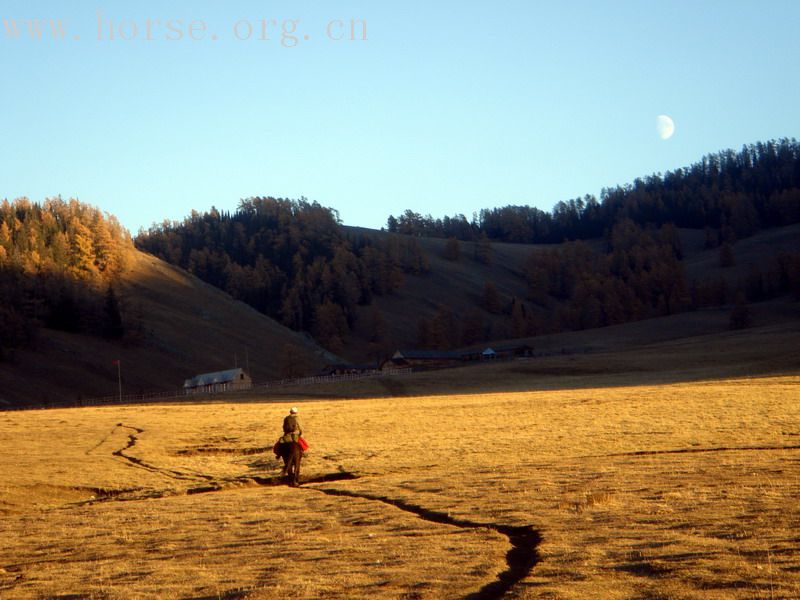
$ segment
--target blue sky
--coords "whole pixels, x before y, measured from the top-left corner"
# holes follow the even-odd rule
[[[132,232],[164,219],[180,219],[192,209],[235,209],[239,199],[257,195],[307,198],[338,209],[345,224],[378,227],[407,208],[440,217],[508,204],[530,204],[549,211],[558,202],[696,162],[706,153],[778,137],[800,137],[800,35],[800,2],[685,1],[503,2],[240,2],[25,2],[4,0],[0,5],[0,136],[0,197],[76,197],[116,215]],[[656,133],[656,116],[670,115],[676,124],[675,136],[663,141]],[[41,39],[30,39],[29,19],[44,19]],[[50,18],[63,21],[63,39],[53,39]],[[350,18],[358,21],[355,41],[349,41]],[[16,21],[20,37],[9,35],[9,20]],[[366,23],[367,40],[360,40],[360,22]]]

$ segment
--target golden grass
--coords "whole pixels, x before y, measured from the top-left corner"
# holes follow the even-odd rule
[[[346,597],[427,598],[462,597],[482,589],[505,570],[509,539],[490,528],[462,528],[431,522],[374,498],[397,501],[483,525],[533,526],[541,535],[536,566],[512,591],[519,598],[800,598],[800,375],[671,384],[333,401],[309,401],[301,405],[301,416],[312,447],[303,465],[303,479],[351,472],[359,479],[308,484],[299,489],[257,485],[279,471],[269,450],[288,405],[263,403],[98,408],[0,413],[0,540],[0,595],[21,599],[75,594],[99,598],[178,597]],[[324,489],[345,491],[364,498],[324,495]],[[122,456],[113,454],[135,442]]]

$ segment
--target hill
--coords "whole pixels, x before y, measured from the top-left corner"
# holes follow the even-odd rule
[[[323,350],[306,335],[292,331],[199,279],[150,255],[131,250],[128,267],[120,276],[117,287],[121,305],[140,320],[138,339],[110,340],[84,333],[74,333],[42,328],[33,347],[17,350],[11,362],[0,362],[0,403],[5,406],[74,402],[82,398],[117,394],[117,368],[112,361],[120,359],[124,394],[160,390],[174,390],[181,387],[185,379],[196,374],[247,365],[254,381],[280,378],[290,359],[295,368],[314,371],[336,358]]]
[[[375,313],[379,314],[387,330],[386,337],[392,341],[388,347],[416,347],[419,342],[419,321],[424,318],[434,319],[442,306],[446,306],[459,320],[455,327],[462,329],[464,315],[477,313],[483,332],[482,342],[489,343],[508,338],[526,338],[531,345],[539,347],[556,332],[543,329],[535,337],[514,335],[508,307],[514,298],[536,311],[536,305],[528,300],[529,290],[525,275],[526,264],[529,258],[565,248],[565,244],[531,244],[491,243],[492,261],[488,264],[475,258],[473,242],[461,242],[461,257],[456,261],[443,257],[447,239],[422,237],[417,239],[429,262],[429,271],[424,274],[406,276],[402,287],[389,295],[374,297],[372,306],[360,308],[358,326],[344,351],[347,355],[363,359]],[[746,290],[755,273],[765,277],[770,265],[779,255],[800,255],[800,224],[761,231],[753,236],[731,243],[735,263],[727,268],[720,264],[720,248],[706,248],[704,231],[691,229],[678,229],[687,291],[721,281],[726,291],[717,308],[726,326],[736,290]],[[492,283],[498,292],[503,309],[494,314],[481,307],[482,295],[486,283]],[[588,328],[581,336],[601,340],[613,334],[606,328]],[[387,236],[392,234],[359,228],[347,228],[355,235]],[[602,251],[606,240],[599,239],[587,241],[590,248]],[[548,310],[556,309],[564,303],[555,299]],[[649,330],[640,328],[641,336],[647,336]],[[756,300],[766,300],[766,294],[757,295]],[[710,304],[695,308],[712,308]]]
[[[408,236],[336,225],[325,211],[313,206],[314,216],[334,242],[327,260],[310,251],[316,237],[286,230],[305,258],[288,262],[303,265],[293,274],[294,288],[305,300],[312,333],[324,333],[320,314],[340,315],[343,327],[327,340],[338,339],[336,354],[352,361],[375,361],[402,347],[430,347],[457,347],[494,344],[503,339],[523,338],[539,352],[561,344],[558,339],[583,339],[578,348],[596,348],[615,336],[615,327],[598,328],[581,324],[581,309],[592,304],[583,296],[559,296],[556,288],[543,295],[532,292],[531,265],[544,264],[563,285],[576,289],[589,286],[604,294],[608,283],[594,271],[607,267],[607,253],[609,238],[577,243],[531,245],[481,241],[458,243],[454,253],[453,240]],[[129,247],[109,284],[115,290],[127,328],[124,337],[105,336],[105,328],[93,324],[104,311],[101,298],[89,299],[76,318],[64,319],[58,293],[49,301],[57,318],[45,316],[33,346],[14,350],[12,361],[0,362],[0,399],[4,404],[73,402],[80,398],[113,395],[117,390],[115,359],[121,359],[124,393],[176,389],[187,376],[238,366],[248,366],[255,381],[316,372],[326,363],[342,361],[316,344],[307,332],[292,330],[181,268]],[[749,308],[756,326],[770,310],[790,320],[798,318],[791,295],[783,295],[784,301],[763,304],[786,289],[787,268],[777,258],[800,255],[800,224],[765,230],[729,244],[730,264],[721,264],[721,247],[709,247],[707,232],[690,229],[673,230],[670,245],[680,249],[683,284],[680,310],[695,309],[676,323],[704,322],[714,310],[717,332],[727,328],[736,290],[743,290],[749,299],[760,304]],[[632,249],[634,256],[658,256],[660,235],[627,224],[623,228],[629,238],[650,243],[649,250]],[[641,341],[660,339],[657,326],[631,324],[621,329]],[[49,255],[42,236],[28,235],[39,244],[39,251],[15,244],[16,261]],[[35,315],[42,312],[28,299],[13,300],[13,284],[2,288],[12,293],[11,307]],[[236,271],[229,263],[225,270],[242,286],[257,269]],[[642,311],[636,320],[663,315],[664,306],[657,303]],[[81,285],[71,284],[73,290],[97,288],[96,277]],[[273,288],[267,301],[274,304],[287,298]],[[347,303],[347,318],[339,310],[333,298]],[[610,296],[598,315],[620,299]],[[695,336],[695,330],[680,326],[674,330]],[[190,253],[194,261],[211,253]],[[76,303],[87,294],[73,291]],[[29,265],[27,269],[41,273],[41,266]],[[247,287],[234,287],[247,298]],[[29,295],[38,289],[31,279]],[[179,246],[166,245],[172,255]],[[67,327],[75,319],[82,327]],[[371,267],[380,272],[370,279]],[[362,298],[350,294],[360,288]],[[563,269],[571,263],[577,272]]]
[[[778,139],[708,155],[687,168],[637,179],[630,184],[604,189],[600,200],[590,196],[556,204],[551,214],[526,205],[481,210],[470,222],[462,215],[437,219],[408,211],[387,221],[387,233],[341,226],[337,211],[314,202],[268,197],[242,199],[234,212],[193,212],[181,222],[165,222],[137,235],[136,246],[185,269],[293,329],[310,333],[322,346],[353,361],[375,362],[399,346],[445,349],[496,340],[596,328],[705,308],[739,304],[740,325],[747,324],[745,304],[791,293],[800,296],[800,256],[790,234],[779,234],[779,246],[768,242],[760,250],[745,240],[800,223],[797,202],[800,192],[800,146],[795,139]],[[755,256],[754,262],[736,261],[735,252]]]

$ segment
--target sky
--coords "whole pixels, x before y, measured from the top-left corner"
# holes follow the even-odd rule
[[[378,228],[406,209],[438,217],[511,204],[526,204],[550,211],[556,203],[697,162],[705,154],[775,138],[800,136],[800,2],[723,0],[613,1],[330,1],[127,2],[107,0],[61,2],[1,0],[0,15],[0,198],[77,198],[116,216],[133,233],[165,220],[180,220],[194,210],[235,210],[240,199],[254,196],[303,197],[338,210],[344,224]],[[656,129],[658,115],[668,115],[675,123],[674,135],[663,140]],[[41,36],[29,25],[39,19]]]

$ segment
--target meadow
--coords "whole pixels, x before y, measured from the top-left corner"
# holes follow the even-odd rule
[[[297,405],[311,448],[303,462],[302,488],[279,485],[279,465],[270,451],[284,415],[298,399],[258,398],[190,404],[104,407],[0,413],[0,596],[7,598],[278,598],[490,598],[504,595],[521,598],[800,598],[800,377],[796,373],[662,383],[564,385],[562,389],[535,389],[534,375],[512,362],[492,372],[523,390],[423,395],[393,398],[309,399]]]

